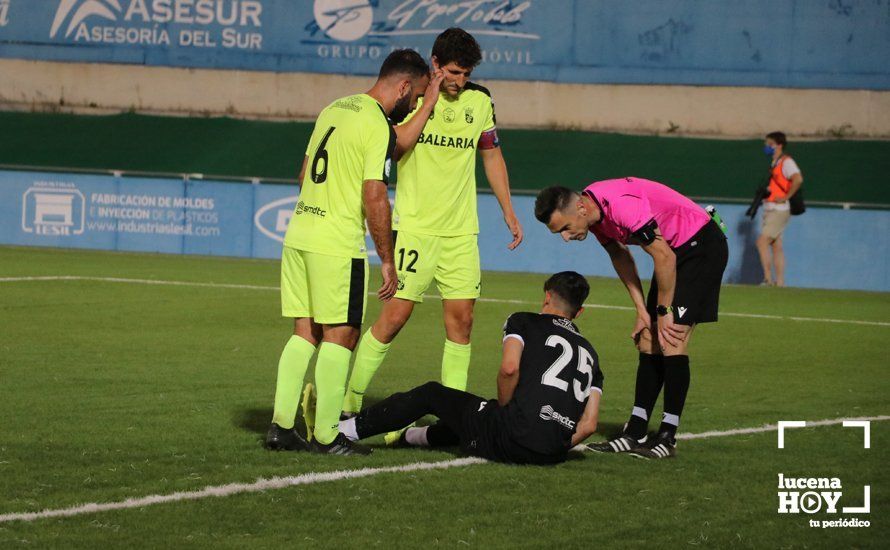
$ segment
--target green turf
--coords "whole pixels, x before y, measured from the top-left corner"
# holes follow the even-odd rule
[[[296,178],[311,128],[311,124],[237,120],[226,118],[161,117],[126,114],[111,116],[90,116],[0,112],[0,164],[207,174],[243,177]],[[632,175],[662,181],[691,196],[750,198],[768,166],[759,140],[724,140],[606,134],[574,131],[504,130],[500,131],[512,183],[515,189],[532,190],[553,184],[579,187],[596,180]],[[810,200],[890,204],[890,188],[885,177],[890,171],[890,141],[832,141],[794,143],[790,149],[805,175],[806,197]],[[479,165],[480,185],[485,187],[485,177]]]
[[[792,548],[885,547],[889,506],[886,450],[890,442],[890,422],[874,422],[870,450],[861,449],[861,431],[828,426],[789,433],[787,449],[777,450],[775,433],[681,442],[677,460],[644,464],[626,456],[588,456],[554,468],[479,465],[442,471],[396,474],[54,520],[0,524],[0,546],[75,547],[273,547],[425,547],[429,546],[526,547],[781,547]],[[279,317],[277,291],[173,286],[76,280],[0,282],[0,514],[143,496],[274,476],[451,459],[451,453],[379,449],[371,457],[341,458],[263,451],[259,442],[270,418],[278,354],[289,333],[289,322]],[[890,342],[889,326],[724,316],[718,325],[699,327],[692,347],[693,382],[682,427],[687,433],[757,426],[778,421],[890,414],[885,350]],[[277,262],[0,247],[0,277],[71,275],[277,286]],[[722,311],[728,312],[885,322],[890,315],[890,294],[729,286],[723,290]],[[600,427],[607,432],[623,422],[631,403],[636,354],[629,341],[632,312],[589,307],[578,324],[598,350],[606,379]],[[846,493],[841,504],[859,505],[863,483],[872,486],[870,529],[822,529],[807,528],[808,515],[778,516],[776,480],[779,472],[797,476],[840,476]],[[483,301],[477,306],[470,391],[494,396],[502,320],[513,310],[537,307],[543,275],[485,273],[486,298],[527,300],[525,305]],[[370,387],[368,402],[438,376],[443,334],[439,302],[431,299],[417,310]],[[591,303],[626,306],[625,290],[613,279],[592,279]],[[380,306],[372,299],[367,315],[372,319]]]

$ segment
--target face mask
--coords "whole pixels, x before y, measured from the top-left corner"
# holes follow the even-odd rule
[[[769,145],[765,145],[763,149],[764,154],[771,157],[775,153],[775,149],[774,147]]]

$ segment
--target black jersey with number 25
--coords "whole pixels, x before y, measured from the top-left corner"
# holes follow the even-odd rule
[[[518,312],[508,318],[504,327],[504,340],[515,338],[523,343],[518,383],[512,399],[503,409],[505,424],[512,441],[534,451],[546,454],[565,452],[570,446],[575,427],[582,415],[591,391],[602,392],[603,376],[594,347],[581,334],[571,320],[555,315]]]

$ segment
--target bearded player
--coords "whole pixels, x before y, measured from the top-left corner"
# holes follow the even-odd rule
[[[361,340],[343,407],[344,416],[348,417],[361,410],[363,395],[394,340],[434,280],[442,297],[444,323],[446,336],[441,363],[441,380],[445,386],[461,390],[466,389],[471,350],[470,340],[475,300],[480,296],[481,276],[478,243],[478,226],[475,169],[477,149],[481,156],[487,178],[498,201],[512,238],[508,248],[512,250],[522,242],[522,228],[513,210],[507,171],[497,134],[491,94],[487,89],[469,81],[472,71],[481,60],[481,48],[471,35],[459,28],[449,28],[438,36],[432,49],[434,81],[441,80],[441,90],[434,102],[424,95],[413,113],[396,128],[397,139],[398,177],[393,223],[398,288],[394,299],[384,304],[381,314]]]
[[[338,425],[351,355],[359,336],[366,305],[368,271],[365,231],[366,221],[380,258],[383,282],[377,296],[386,302],[394,295],[397,284],[391,235],[391,218],[387,187],[396,138],[389,117],[409,112],[429,84],[429,66],[414,50],[395,50],[383,62],[376,83],[366,93],[347,96],[334,101],[319,114],[304,157],[300,175],[300,198],[284,239],[281,267],[282,315],[294,318],[294,330],[279,359],[273,418],[265,443],[272,450],[307,450],[329,454],[357,454],[367,451],[351,444],[339,434]],[[303,377],[316,350],[317,411],[311,446],[293,429]]]

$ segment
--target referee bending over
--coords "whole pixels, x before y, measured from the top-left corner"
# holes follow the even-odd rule
[[[717,321],[721,280],[729,257],[726,236],[705,210],[683,195],[660,183],[638,178],[630,177],[596,182],[579,193],[563,187],[551,187],[540,191],[535,204],[535,217],[565,240],[583,240],[592,232],[608,253],[616,272],[628,291],[638,314],[631,335],[639,351],[634,407],[623,433],[606,442],[589,446],[592,450],[602,452],[630,452],[641,458],[667,458],[675,455],[675,438],[690,382],[688,346],[695,324]],[[634,260],[627,245],[640,245],[654,259],[654,272],[648,294],[645,298]],[[664,413],[657,435],[647,440],[648,422],[663,385],[664,389]]]

